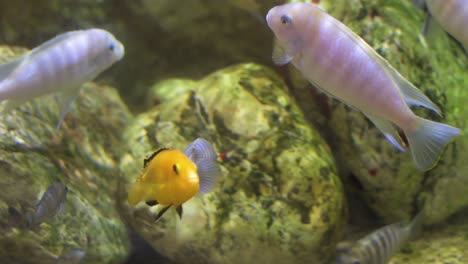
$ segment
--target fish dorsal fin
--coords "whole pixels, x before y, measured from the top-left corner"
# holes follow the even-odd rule
[[[143,168],[146,168],[148,164],[156,155],[165,150],[168,150],[168,148],[161,148],[159,149],[153,153],[147,156],[144,160]]]
[[[412,84],[408,81],[403,78],[395,69],[391,69],[394,71],[392,75],[398,86],[403,96],[404,101],[409,105],[420,106],[427,108],[435,112],[441,116],[440,108],[436,105],[424,94]]]
[[[394,127],[390,122],[382,118],[366,113],[364,113],[385,136],[387,140],[399,150],[403,152],[405,149],[401,144],[401,139]]]
[[[293,57],[287,54],[284,48],[280,46],[278,40],[276,40],[274,41],[272,57],[273,62],[277,65],[284,65],[292,61]]]
[[[373,59],[380,64],[383,68],[392,78],[395,82],[402,94],[406,103],[410,105],[416,105],[425,107],[434,111],[440,114],[439,108],[426,96],[418,89],[407,80],[394,68],[390,64],[390,63],[381,56],[368,44],[359,36],[348,28],[343,24],[337,20],[333,20],[336,26],[345,34],[352,40],[367,54]]]
[[[200,190],[201,194],[209,192],[214,186],[217,178],[219,174],[219,168],[216,161],[217,155],[212,145],[207,141],[198,137],[197,139],[188,145],[184,152],[187,157],[194,162],[197,166],[197,171],[199,176],[200,186]]]

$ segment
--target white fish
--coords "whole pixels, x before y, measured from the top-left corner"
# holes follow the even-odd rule
[[[353,264],[357,263],[362,264],[386,264],[394,253],[408,240],[414,237],[418,233],[421,228],[423,217],[423,213],[421,213],[415,217],[411,223],[401,222],[385,226],[377,230],[355,242],[342,242],[338,243],[336,261],[337,264]]]
[[[388,62],[379,55],[362,39],[343,24],[319,8],[311,4],[301,3],[291,3],[271,8],[266,17],[267,22],[277,38],[276,43],[280,46],[275,48],[273,55],[273,59],[276,64],[285,64],[291,62],[313,84],[329,95],[361,111],[380,129],[388,140],[400,150],[404,150],[401,139],[395,130],[394,125],[398,126],[404,131],[409,143],[410,150],[417,167],[422,170],[428,170],[435,166],[442,147],[446,144],[455,136],[461,133],[459,129],[443,124],[427,120],[416,116],[407,105],[419,105],[440,113],[439,109],[434,103],[396,71]]]
[[[113,35],[103,29],[90,29],[69,32],[61,34],[37,47],[16,60],[0,66],[0,101],[9,100],[2,111],[5,112],[33,98],[52,93],[59,92],[58,101],[61,111],[57,129],[77,95],[82,84],[93,79],[124,56],[124,47]]]
[[[468,0],[426,0],[426,5],[430,13],[435,19],[442,27],[446,31],[450,34],[456,39],[461,42],[467,52],[468,52]]]

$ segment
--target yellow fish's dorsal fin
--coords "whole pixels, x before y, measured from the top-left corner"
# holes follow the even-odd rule
[[[156,151],[152,154],[147,156],[144,160],[143,168],[147,168],[146,167],[148,164],[156,155],[165,150],[169,150],[169,148],[162,148]]]

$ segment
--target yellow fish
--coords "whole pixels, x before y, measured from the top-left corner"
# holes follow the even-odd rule
[[[172,206],[174,206],[180,218],[182,217],[182,204],[194,196],[199,192],[203,194],[212,189],[219,174],[219,169],[216,162],[217,156],[215,150],[209,142],[203,139],[199,138],[188,145],[184,152],[174,149],[163,148],[157,151],[144,160],[144,169],[142,174],[130,188],[128,195],[128,203],[133,206],[143,201],[149,206],[153,206],[159,204],[165,207],[158,214],[155,220],[157,220]]]

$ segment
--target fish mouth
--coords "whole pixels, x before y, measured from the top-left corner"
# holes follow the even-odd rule
[[[115,53],[117,58],[117,60],[121,60],[124,57],[125,53],[125,48],[122,43],[118,42],[117,41],[118,45],[118,47]]]

